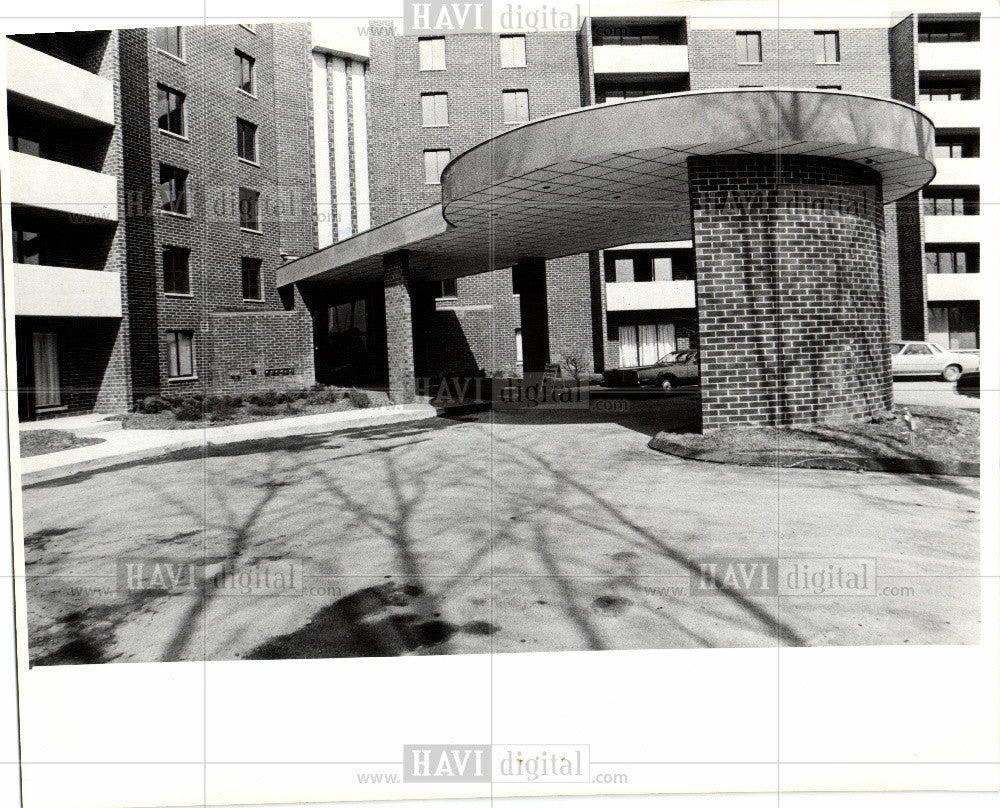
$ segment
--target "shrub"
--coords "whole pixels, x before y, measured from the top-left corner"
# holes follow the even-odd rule
[[[136,407],[136,411],[142,413],[153,414],[158,413],[170,408],[170,404],[163,396],[148,396],[141,400]]]
[[[203,416],[202,404],[192,397],[184,400],[172,410],[174,415],[177,420],[184,421],[194,421],[201,420]]]
[[[347,391],[347,397],[352,405],[354,407],[360,409],[371,408],[373,404],[369,394],[365,391],[352,388]]]
[[[292,402],[286,402],[281,409],[281,413],[289,415],[301,414],[303,411],[303,407],[296,403]]]
[[[223,421],[232,419],[237,412],[237,408],[224,401],[215,406],[211,411],[209,415],[210,421],[215,422]]]
[[[278,411],[276,407],[272,405],[266,405],[256,404],[251,401],[247,408],[248,414],[256,416],[269,416],[277,414]]]
[[[210,395],[205,400],[205,409],[209,412],[213,412],[221,410],[228,411],[231,415],[233,410],[243,406],[244,400],[242,396],[229,394],[223,394],[219,395]]]

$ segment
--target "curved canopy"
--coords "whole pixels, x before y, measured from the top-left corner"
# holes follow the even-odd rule
[[[835,91],[770,89],[743,89],[679,93],[587,107],[533,121],[487,140],[455,158],[442,173],[442,204],[405,216],[284,266],[279,272],[279,285],[305,280],[357,281],[381,277],[381,256],[399,249],[409,250],[411,276],[420,281],[467,275],[513,265],[523,257],[553,258],[628,244],[691,239],[687,160],[691,155],[804,155],[842,159],[865,165],[882,175],[884,200],[890,203],[925,186],[933,177],[934,126],[924,114],[902,102]]]

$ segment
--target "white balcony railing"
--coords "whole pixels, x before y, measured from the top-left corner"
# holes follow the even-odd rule
[[[105,318],[122,318],[120,274],[116,272],[36,265],[13,264],[14,298],[15,313],[20,316],[43,316]]]
[[[979,243],[982,237],[981,224],[981,216],[924,216],[924,242],[964,242]]]
[[[688,59],[688,50],[686,45],[602,45],[593,47],[594,74],[639,74],[662,73],[685,73],[689,72]]]
[[[648,282],[609,282],[606,287],[607,311],[632,311],[694,308],[696,304],[695,299],[695,281],[652,281]]]
[[[981,101],[975,100],[920,99],[918,106],[921,112],[928,116],[937,128],[979,128],[982,123],[982,111]]]
[[[58,212],[78,217],[82,220],[118,221],[117,180],[115,176],[100,173],[18,152],[7,152],[11,169],[10,188],[11,203]]]
[[[7,88],[9,92],[49,109],[61,111],[89,123],[110,126],[115,126],[114,89],[111,81],[12,40],[6,39]]]
[[[943,274],[935,273],[927,275],[927,301],[953,301],[980,300],[980,273],[969,273]]]
[[[982,69],[982,42],[957,42],[919,42],[917,51],[918,67],[921,71],[930,70],[971,70],[978,71]]]
[[[982,180],[982,173],[981,160],[977,158],[935,158],[935,164],[937,171],[933,184],[968,186],[978,186]]]

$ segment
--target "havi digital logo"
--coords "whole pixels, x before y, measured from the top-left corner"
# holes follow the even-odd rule
[[[404,13],[404,35],[439,35],[461,33],[490,33],[492,24],[492,0],[479,0],[475,2],[418,2],[414,0],[407,0]]]

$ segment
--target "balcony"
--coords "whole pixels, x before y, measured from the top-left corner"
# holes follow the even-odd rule
[[[111,81],[12,40],[6,39],[7,88],[13,102],[53,117],[64,118],[79,125],[115,126],[114,87]]]
[[[928,302],[943,301],[949,301],[980,300],[980,273],[939,274],[933,273],[927,275],[927,298]]]
[[[979,71],[982,67],[982,42],[970,42],[956,41],[954,42],[924,42],[918,43],[917,54],[919,70],[970,70]]]
[[[634,311],[695,308],[695,281],[682,281],[614,282],[606,284],[607,311]]]
[[[686,45],[601,45],[593,47],[594,74],[636,74],[685,73],[689,72],[688,59],[688,50]]]
[[[929,117],[937,128],[970,128],[977,129],[981,126],[983,112],[980,100],[952,100],[938,99],[932,100],[920,98],[918,106],[919,110]]]
[[[74,317],[101,318],[122,318],[120,274],[116,272],[88,270],[73,268],[18,264],[14,263],[13,267],[15,315],[21,316]]]
[[[982,178],[980,158],[934,158],[937,171],[933,184],[967,186],[976,186],[980,184]]]
[[[981,241],[982,233],[981,229],[982,225],[980,216],[929,216],[924,216],[924,241],[933,243],[944,242],[966,242],[977,243]]]
[[[88,221],[118,222],[117,177],[17,152],[8,152],[10,168],[10,203],[65,214]]]

